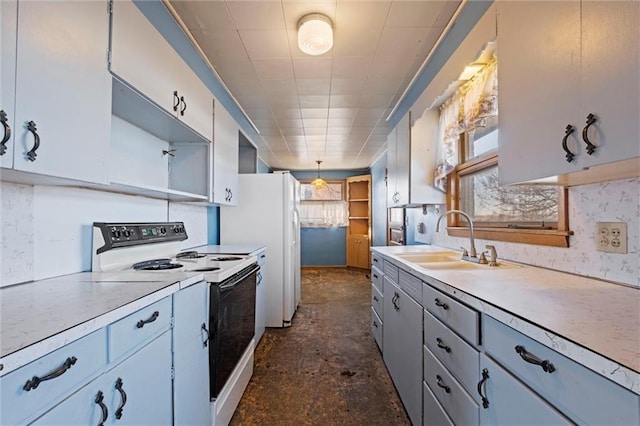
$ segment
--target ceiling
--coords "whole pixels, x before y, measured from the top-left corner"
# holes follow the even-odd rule
[[[389,128],[386,119],[419,69],[460,4],[457,0],[384,1],[336,0],[301,1],[293,0],[266,0],[258,1],[228,0],[208,1],[168,0],[171,6],[218,74],[259,132],[259,140],[252,140],[257,147],[260,158],[273,168],[296,170],[316,170],[316,160],[322,160],[322,169],[353,169],[368,168],[384,151]],[[300,17],[313,12],[323,13],[333,21],[334,47],[329,52],[315,57],[304,54],[297,46],[297,23]]]

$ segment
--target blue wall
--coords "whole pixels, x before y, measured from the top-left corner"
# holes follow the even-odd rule
[[[342,266],[346,265],[346,227],[332,227],[328,228],[301,228],[301,266]],[[321,170],[320,175],[323,179],[330,180],[337,179],[344,179],[351,176],[364,175],[369,174],[369,169],[357,170],[325,171]],[[316,178],[318,174],[317,170],[315,171],[292,171],[291,174],[299,180],[311,180]]]

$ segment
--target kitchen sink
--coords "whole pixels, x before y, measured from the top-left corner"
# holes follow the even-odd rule
[[[447,262],[460,260],[460,254],[453,251],[437,251],[439,252],[417,253],[397,254],[396,256],[402,259],[412,263],[420,263],[443,262]]]
[[[435,252],[397,254],[396,256],[417,267],[429,270],[489,270],[504,269],[519,268],[520,265],[498,261],[498,266],[490,266],[487,264],[481,264],[461,259],[460,253],[453,251],[433,251]]]

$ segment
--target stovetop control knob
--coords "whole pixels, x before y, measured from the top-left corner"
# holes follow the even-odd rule
[[[122,232],[124,232],[124,236],[128,238],[131,236],[131,230],[127,229],[126,229]]]
[[[177,234],[180,233],[180,227],[178,226],[176,226],[173,228],[173,232]]]
[[[161,227],[160,229],[160,233],[163,235],[165,235],[167,230],[166,229],[165,227]]]
[[[111,233],[113,238],[115,239],[120,238],[121,234],[122,233],[118,230],[113,229]]]

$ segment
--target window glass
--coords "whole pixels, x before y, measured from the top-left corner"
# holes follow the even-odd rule
[[[343,200],[344,196],[343,192],[344,182],[341,181],[337,182],[329,182],[321,188],[317,188],[309,183],[301,183],[300,188],[300,197],[301,201],[332,201]]]
[[[494,222],[498,226],[506,226],[505,222],[529,224],[538,228],[543,228],[558,222],[558,187],[537,185],[500,186],[497,165],[465,175],[461,175],[459,180],[460,208],[471,216],[476,223],[485,222]]]

